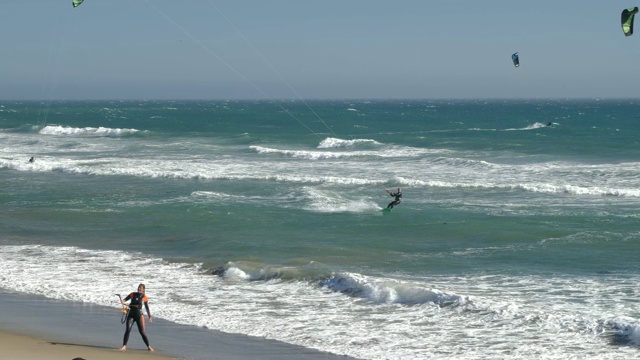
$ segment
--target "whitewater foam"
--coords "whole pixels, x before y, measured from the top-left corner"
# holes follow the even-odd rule
[[[135,134],[140,131],[136,129],[125,129],[101,127],[86,127],[82,128],[61,126],[57,125],[48,125],[41,129],[38,133],[45,135],[72,136],[87,136],[110,137],[118,137],[126,135]]]

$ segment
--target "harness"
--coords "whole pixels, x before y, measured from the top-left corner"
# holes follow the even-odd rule
[[[142,303],[140,304],[125,304],[120,294],[114,294],[119,298],[121,306],[122,306],[121,313],[122,311],[121,323],[125,323],[129,314],[132,308],[140,312],[140,316],[141,314],[142,307]]]

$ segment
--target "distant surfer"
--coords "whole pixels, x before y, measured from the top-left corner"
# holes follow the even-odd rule
[[[145,307],[148,317],[149,322],[152,323],[152,319],[148,305],[148,299],[145,293],[145,284],[139,284],[137,292],[133,292],[126,296],[124,301],[132,300],[128,303],[129,311],[126,321],[126,329],[123,341],[123,345],[120,349],[121,351],[125,351],[133,323],[136,322],[138,330],[141,335],[143,340],[147,347],[149,352],[153,352],[154,350],[149,344],[149,342],[145,332],[144,320],[142,311],[142,307]],[[123,302],[124,305],[127,305]]]
[[[401,203],[402,193],[401,188],[397,188],[397,192],[394,193],[394,192],[390,190],[386,190],[390,195],[391,196],[395,198],[392,202],[388,204],[387,209],[391,209],[395,206]]]
[[[547,126],[549,127],[553,125],[552,122],[548,122]]]
[[[35,158],[33,157],[31,157],[28,162],[29,163],[33,163],[35,160]]]

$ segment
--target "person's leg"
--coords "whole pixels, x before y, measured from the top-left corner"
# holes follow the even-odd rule
[[[123,340],[123,346],[119,349],[122,351],[126,350],[126,345],[127,345],[130,333],[133,323],[134,319],[131,317],[127,317],[126,322],[126,329]]]
[[[149,351],[154,351],[154,349],[149,345],[149,341],[147,336],[146,335],[144,327],[144,320],[143,315],[140,315],[140,317],[136,319],[138,330],[143,340]]]

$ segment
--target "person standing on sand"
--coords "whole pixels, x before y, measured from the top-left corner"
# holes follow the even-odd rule
[[[133,323],[136,322],[138,330],[141,335],[144,342],[151,353],[155,350],[149,345],[149,341],[146,335],[143,315],[142,311],[142,307],[144,304],[148,317],[149,323],[152,323],[152,319],[148,305],[148,299],[145,293],[145,284],[139,284],[137,292],[133,292],[126,296],[122,304],[129,306],[129,312],[126,321],[126,329],[123,341],[123,345],[120,349],[120,351],[125,351]],[[129,304],[124,303],[129,300],[131,300]]]

